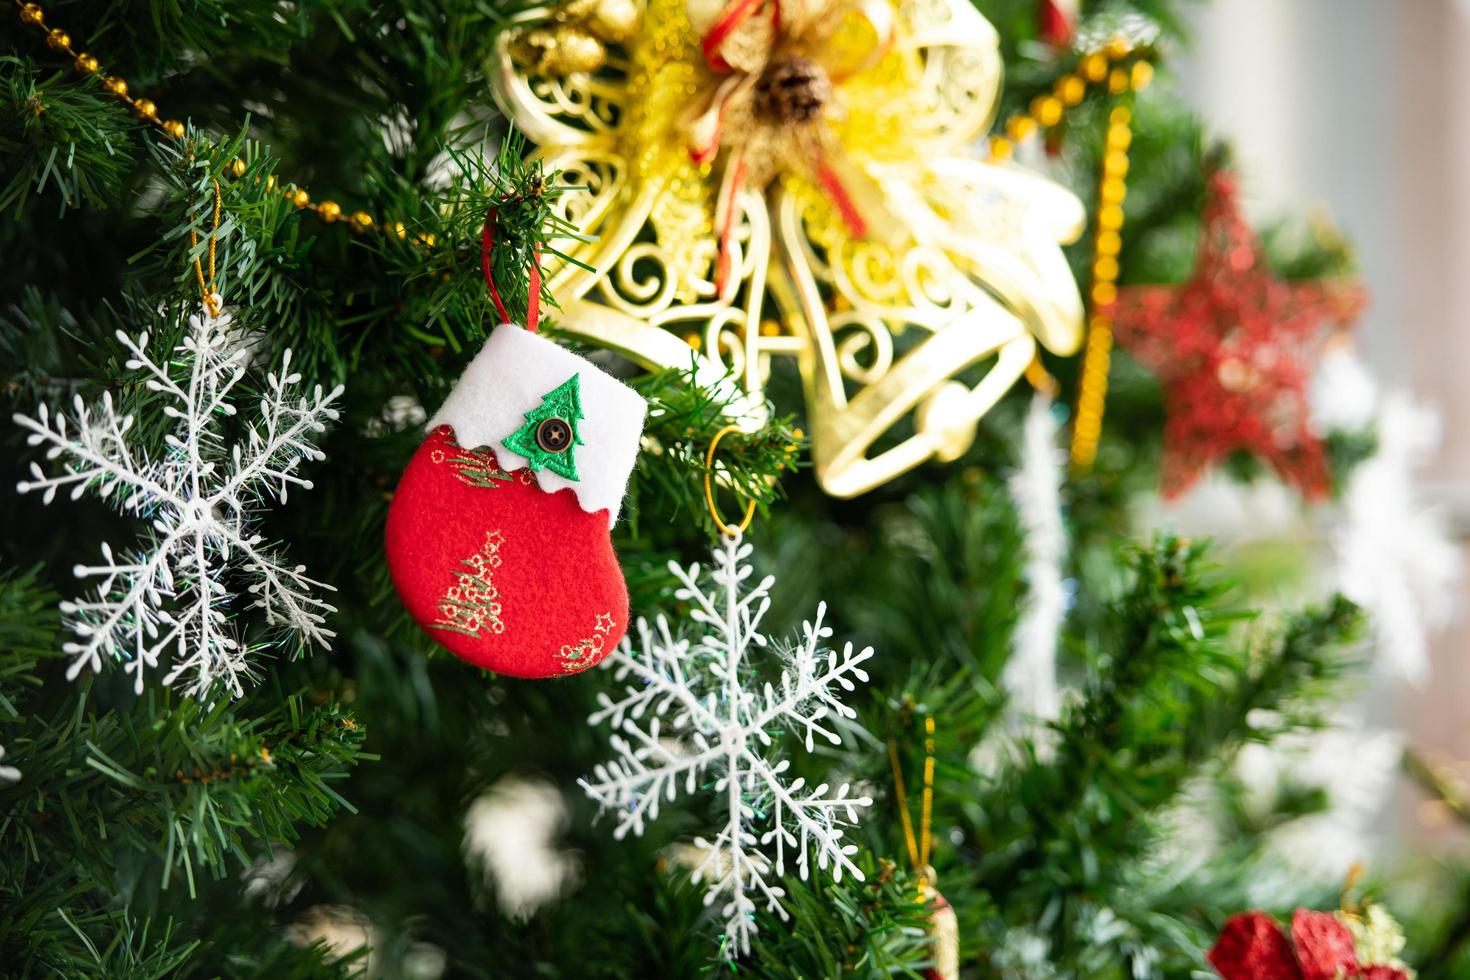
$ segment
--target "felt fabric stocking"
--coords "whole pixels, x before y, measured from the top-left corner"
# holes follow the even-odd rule
[[[434,639],[460,657],[485,669],[520,677],[554,677],[585,670],[611,651],[627,630],[629,597],[609,536],[637,453],[646,406],[641,396],[584,359],[514,324],[496,328],[429,425],[429,434],[403,473],[387,517],[386,548],[391,575],[407,609]]]

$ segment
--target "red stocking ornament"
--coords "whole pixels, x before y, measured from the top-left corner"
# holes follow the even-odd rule
[[[609,538],[638,448],[646,406],[641,396],[584,359],[509,322],[496,328],[429,424],[429,434],[403,473],[387,517],[386,548],[390,572],[405,606],[431,637],[466,661],[495,672],[526,678],[555,677],[584,670],[601,660],[626,633],[629,597]]]
[[[926,980],[959,980],[959,928],[957,915],[942,894],[935,891],[930,919],[931,955],[934,965],[924,972]]]

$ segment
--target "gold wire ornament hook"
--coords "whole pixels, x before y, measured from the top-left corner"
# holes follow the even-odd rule
[[[204,306],[211,317],[216,319],[220,314],[220,308],[215,299],[216,255],[217,238],[222,216],[222,199],[219,180],[213,179],[214,207],[208,250],[208,272],[207,279],[200,258],[196,255],[193,263]],[[190,227],[190,239],[191,249],[196,249],[199,243],[198,234]]]
[[[748,501],[745,515],[738,526],[728,525],[724,520],[715,503],[711,478],[713,461],[717,447],[722,438],[728,434],[738,431],[739,427],[735,425],[727,425],[716,433],[709,445],[705,458],[704,491],[708,510],[718,528],[726,535],[733,537],[747,530],[751,524],[756,510],[756,502],[753,498]]]
[[[918,897],[922,902],[933,879],[933,869],[931,865],[933,794],[936,743],[934,718],[928,714],[924,715],[925,749],[919,832],[915,833],[910,812],[897,741],[891,735],[886,742],[894,777],[895,799],[899,810],[906,846],[918,880]]]

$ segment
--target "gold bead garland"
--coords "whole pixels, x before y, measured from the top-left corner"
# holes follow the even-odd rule
[[[1126,180],[1129,165],[1128,150],[1131,139],[1131,114],[1128,108],[1118,105],[1111,110],[1104,154],[1095,232],[1089,319],[1071,451],[1072,464],[1081,472],[1090,468],[1095,458],[1107,388],[1112,342],[1112,317],[1104,311],[1116,300]],[[1057,79],[1050,94],[1034,98],[1025,112],[1008,117],[1003,127],[1004,135],[991,136],[989,150],[992,161],[1008,160],[1018,143],[1040,130],[1050,130],[1061,123],[1067,110],[1082,103],[1090,86],[1106,83],[1109,94],[1115,97],[1145,89],[1152,81],[1154,66],[1140,57],[1125,65],[1139,53],[1122,38],[1114,38],[1099,50],[1083,55],[1076,70]],[[1039,390],[1055,392],[1056,382],[1037,360],[1028,367],[1025,377]]]
[[[79,73],[97,79],[104,90],[126,105],[141,119],[156,126],[170,138],[183,140],[187,129],[181,121],[162,118],[157,106],[151,99],[131,97],[127,82],[120,77],[105,73],[96,57],[89,53],[74,51],[70,34],[61,28],[46,28],[44,9],[37,2],[23,3],[17,1],[20,22],[45,34],[47,46],[70,57],[74,69]],[[267,178],[267,189],[280,192],[296,209],[313,211],[323,221],[336,222],[343,216],[343,208],[331,200],[313,204],[307,191],[294,183],[278,187],[275,176]],[[355,231],[378,230],[402,239],[409,237],[402,223],[380,226],[368,212],[356,211],[345,224]],[[246,161],[238,159],[231,162],[230,173],[236,177],[243,176],[247,169]],[[415,235],[415,243],[431,248],[435,237],[431,234]]]
[[[1092,312],[1089,320],[1071,448],[1071,460],[1075,470],[1086,471],[1094,463],[1101,429],[1113,340],[1113,320],[1109,309],[1117,297],[1118,255],[1121,249],[1122,206],[1126,193],[1126,177],[1129,166],[1128,148],[1131,142],[1131,112],[1126,106],[1115,106],[1110,113],[1099,193],[1100,207],[1095,231],[1093,276],[1090,295]]]
[[[1141,56],[1140,49],[1132,47],[1123,38],[1115,38],[1101,49],[1087,54],[1080,59],[1077,69],[1056,79],[1050,94],[1035,97],[1025,112],[1009,116],[1002,128],[1003,133],[992,136],[988,143],[990,158],[994,161],[1007,160],[1013,153],[1016,145],[1040,130],[1050,130],[1062,122],[1067,109],[1077,106],[1084,100],[1089,87],[1106,82],[1109,94],[1117,95],[1146,88],[1153,76],[1153,66]]]

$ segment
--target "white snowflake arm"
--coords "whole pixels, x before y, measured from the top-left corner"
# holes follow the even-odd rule
[[[757,931],[754,918],[757,905],[751,896],[752,891],[763,898],[767,911],[774,911],[784,920],[790,918],[780,901],[785,895],[784,889],[768,880],[772,862],[757,848],[758,839],[746,828],[756,822],[757,815],[752,807],[738,798],[739,779],[731,776],[716,783],[715,792],[727,792],[732,784],[737,787],[736,800],[725,825],[713,843],[697,837],[693,844],[705,854],[691,872],[694,882],[707,884],[703,901],[707,907],[723,896],[730,896],[720,910],[725,922],[725,934],[731,946],[742,954],[749,953],[751,939]]]
[[[22,776],[21,772],[17,767],[0,765],[0,784],[19,782]],[[3,760],[5,753],[4,745],[0,745],[0,760]]]
[[[851,643],[846,643],[840,655],[823,647],[823,642],[833,634],[823,623],[827,605],[820,602],[815,619],[803,623],[804,642],[793,651],[791,668],[782,672],[779,690],[767,684],[763,693],[763,711],[751,721],[752,728],[763,732],[776,720],[784,718],[804,734],[804,746],[809,753],[814,747],[814,737],[819,735],[831,744],[841,744],[840,735],[820,723],[831,713],[849,719],[857,718],[856,711],[837,696],[834,687],[848,693],[856,690],[854,679],[866,683],[870,677],[860,665],[875,654],[871,645],[856,653]]]
[[[326,616],[337,611],[334,606],[316,596],[313,589],[335,591],[335,587],[307,576],[303,565],[287,566],[264,543],[263,537],[257,534],[245,537],[232,528],[225,532],[232,546],[244,556],[244,570],[256,580],[246,588],[254,598],[250,608],[261,608],[269,624],[286,626],[300,633],[309,642],[315,642],[326,648],[335,632],[325,628]]]
[[[180,560],[181,574],[187,578],[187,588],[182,590],[189,600],[174,619],[176,643],[173,668],[164,678],[164,683],[171,685],[181,676],[188,678],[186,692],[194,697],[205,694],[217,683],[221,683],[236,697],[243,693],[242,678],[254,676],[250,666],[240,654],[239,642],[228,632],[226,612],[222,607],[228,600],[228,595],[214,568],[211,552],[205,550],[202,536],[196,534],[193,541],[194,548]],[[154,646],[158,649],[167,645],[168,638],[164,638]]]
[[[695,792],[698,774],[723,754],[719,745],[712,745],[698,732],[691,737],[693,752],[680,751],[677,744],[662,740],[659,718],[654,717],[645,728],[630,720],[624,722],[623,733],[610,736],[610,743],[618,759],[594,766],[593,780],[581,779],[578,784],[604,809],[614,811],[618,817],[613,836],[620,839],[630,831],[636,836],[643,832],[645,819],[657,819],[661,800],[675,800],[682,776],[686,795]]]
[[[736,662],[749,646],[765,647],[768,639],[759,632],[759,625],[769,607],[769,591],[775,579],[769,575],[741,594],[741,585],[753,572],[752,566],[743,563],[752,553],[752,546],[732,537],[714,552],[714,564],[708,573],[716,588],[705,590],[698,580],[699,566],[683,567],[672,561],[667,567],[682,585],[675,593],[675,598],[694,602],[690,617],[692,621],[710,627],[714,632],[703,641],[712,651],[729,662],[733,654]],[[730,680],[721,673],[722,680]]]
[[[790,761],[771,758],[777,730],[799,731],[809,752],[817,739],[841,742],[832,719],[857,717],[840,696],[868,678],[861,666],[874,652],[847,644],[840,654],[824,646],[832,631],[823,625],[825,606],[808,622],[777,683],[755,686],[750,654],[770,646],[758,627],[770,605],[771,577],[751,584],[750,548],[735,537],[716,547],[710,568],[669,566],[680,586],[674,596],[690,603],[690,619],[705,630],[695,643],[675,638],[666,620],[637,624],[639,654],[627,639],[606,663],[625,686],[622,697],[601,695],[591,723],[611,722],[614,760],[598,766],[582,786],[605,809],[617,812],[616,836],[641,833],[647,820],[656,819],[660,803],[704,787],[724,796],[725,824],[712,841],[695,838],[704,853],[694,870],[694,879],[706,883],[705,904],[723,900],[727,956],[748,952],[759,902],[784,917],[781,886],[770,874],[784,875],[789,850],[803,879],[816,867],[863,878],[852,858],[858,849],[842,836],[871,799],[851,796],[845,783],[832,794],[825,783],[810,790],[802,778],[786,784]],[[761,848],[774,844],[775,861]],[[753,828],[768,822],[764,834]]]
[[[685,714],[676,714],[671,721],[677,725],[691,723],[704,732],[714,732],[722,721],[694,696],[684,665],[690,651],[688,642],[674,638],[665,617],[659,616],[652,626],[641,618],[636,625],[641,656],[634,655],[629,637],[607,658],[606,668],[614,671],[615,680],[621,682],[632,676],[638,683],[625,685],[625,697],[615,701],[604,692],[598,694],[599,709],[588,718],[593,725],[608,721],[615,727],[621,727],[627,718],[639,719],[651,709],[655,715],[665,715],[677,704]]]
[[[335,421],[339,415],[331,405],[345,390],[340,384],[325,394],[320,384],[315,387],[310,398],[303,397],[293,402],[290,389],[302,380],[300,374],[290,372],[291,353],[289,349],[284,352],[280,368],[267,377],[268,388],[260,403],[260,420],[249,424],[246,443],[233,448],[233,474],[215,496],[216,502],[239,509],[242,499],[257,483],[286,502],[290,485],[310,490],[313,483],[294,472],[302,460],[321,461],[326,455],[309,440],[325,431],[327,421]]]
[[[63,472],[48,476],[37,461],[31,463],[32,480],[17,483],[20,493],[43,491],[43,503],[52,503],[59,489],[70,486],[72,500],[78,499],[91,487],[104,499],[119,497],[122,510],[134,513],[162,502],[183,505],[173,487],[162,482],[146,459],[135,459],[125,437],[134,424],[133,416],[118,416],[110,392],[103,395],[100,411],[94,413],[77,395],[74,400],[75,419],[71,420],[62,412],[52,413],[45,403],[38,406],[35,418],[16,413],[12,420],[28,432],[27,445],[46,446],[45,459],[63,459]]]
[[[859,849],[855,845],[843,843],[844,827],[857,824],[859,809],[872,805],[870,797],[847,797],[851,787],[844,782],[832,798],[827,798],[828,786],[825,782],[803,795],[806,780],[799,778],[786,787],[779,778],[789,767],[789,760],[783,760],[762,775],[774,799],[772,826],[761,838],[761,845],[769,844],[774,838],[777,847],[776,870],[778,874],[785,874],[785,852],[788,847],[797,847],[797,872],[804,881],[809,878],[811,852],[815,850],[818,868],[825,870],[830,866],[835,880],[840,881],[844,870],[860,881],[865,878],[850,858]]]
[[[177,626],[166,612],[165,601],[175,596],[175,583],[168,561],[175,537],[168,536],[153,541],[151,549],[138,559],[119,561],[108,544],[101,545],[103,565],[75,565],[74,574],[81,579],[98,579],[93,598],[63,601],[59,607],[67,619],[67,627],[78,639],[63,643],[63,651],[74,658],[67,672],[68,679],[75,679],[85,666],[95,672],[101,669],[103,651],[129,650],[127,668],[136,674],[135,688],[141,691],[144,668],[157,667],[158,652],[177,631]]]

